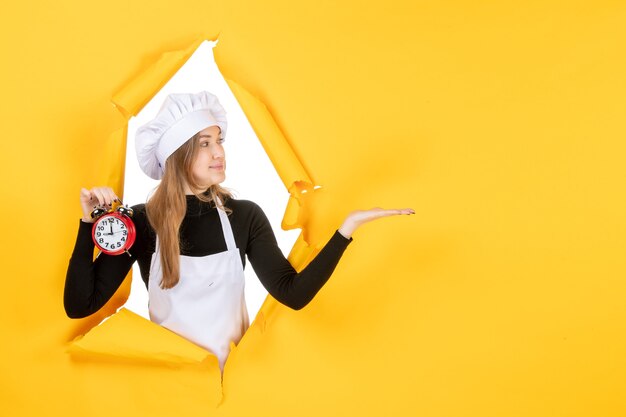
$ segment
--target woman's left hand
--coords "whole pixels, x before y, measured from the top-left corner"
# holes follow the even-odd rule
[[[343,236],[349,239],[356,229],[363,224],[376,219],[395,215],[410,214],[415,214],[414,210],[410,208],[396,209],[383,209],[379,207],[376,207],[369,210],[356,210],[350,213],[349,214],[342,225],[338,230]]]

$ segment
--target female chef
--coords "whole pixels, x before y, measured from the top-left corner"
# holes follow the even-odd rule
[[[127,256],[101,254],[93,261],[94,244],[91,237],[92,210],[97,207],[110,207],[119,199],[110,187],[81,188],[80,201],[83,213],[74,250],[67,271],[64,293],[64,307],[69,318],[80,318],[95,313],[110,299],[124,279],[135,261],[139,263],[142,278],[148,290],[150,320],[209,350],[217,356],[222,371],[230,349],[230,342],[238,343],[250,324],[244,296],[244,269],[246,255],[263,285],[276,300],[293,309],[301,309],[312,299],[330,277],[348,244],[353,240],[351,235],[363,223],[386,216],[415,213],[412,209],[382,209],[358,210],[351,212],[316,257],[298,274],[281,252],[267,218],[261,208],[252,201],[235,199],[227,190],[219,185],[225,180],[226,161],[223,146],[227,128],[226,113],[215,95],[204,91],[196,94],[170,94],[154,119],[137,130],[136,149],[140,167],[149,177],[162,181],[146,203],[133,206],[136,239]]]

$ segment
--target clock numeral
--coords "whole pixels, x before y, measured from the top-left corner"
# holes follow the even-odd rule
[[[114,216],[109,217],[105,216],[105,218],[97,220],[96,224],[96,228],[93,235],[99,248],[106,253],[118,253],[123,250],[130,255],[126,247],[130,240],[130,233],[129,226],[124,219],[118,218]]]

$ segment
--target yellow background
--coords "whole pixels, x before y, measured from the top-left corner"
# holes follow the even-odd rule
[[[329,415],[509,416],[622,416],[626,414],[625,192],[626,66],[624,51],[626,3],[618,1],[580,2],[364,2],[111,1],[21,2],[3,6],[0,29],[3,57],[0,81],[3,138],[0,152],[2,207],[0,228],[3,269],[0,401],[4,415],[314,416]],[[89,330],[123,303],[129,280],[104,310],[85,320],[68,320],[62,302],[65,272],[79,223],[79,187],[109,184],[121,191],[125,117],[112,105],[112,98],[168,51],[185,50],[199,38],[216,39],[215,58],[223,74],[263,101],[311,178],[325,187],[308,207],[306,224],[312,242],[322,242],[352,209],[377,207],[414,207],[415,216],[399,216],[368,223],[358,230],[331,279],[312,302],[299,312],[274,304],[269,322],[252,328],[229,360],[221,399],[213,364],[171,364],[118,358],[80,359],[65,352],[67,342]]]

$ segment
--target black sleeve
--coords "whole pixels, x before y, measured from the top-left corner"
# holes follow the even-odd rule
[[[270,224],[265,214],[257,204],[251,225],[250,236],[246,252],[252,266],[259,279],[269,293],[279,302],[295,310],[299,310],[306,306],[329,279],[345,250],[353,238],[346,239],[337,229],[330,239],[313,260],[298,274],[293,267],[281,252]]]
[[[97,312],[113,295],[121,284],[131,268],[136,256],[130,257],[126,254],[116,255],[109,255],[102,253],[93,261],[94,245],[91,234],[92,224],[81,220],[75,245],[69,264],[66,276],[64,292],[64,306],[67,316],[71,318],[82,318]]]

